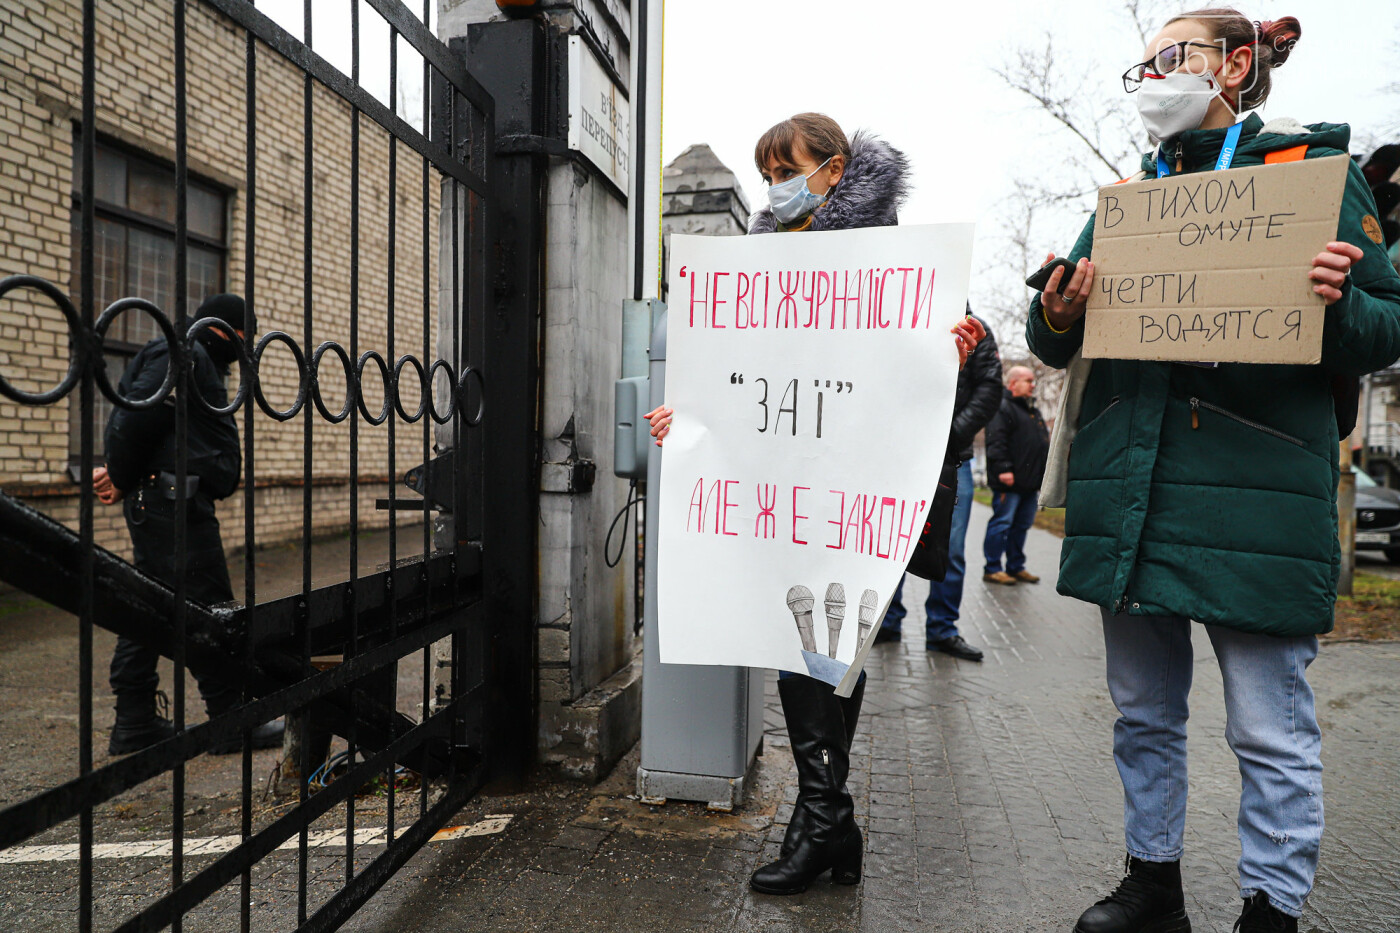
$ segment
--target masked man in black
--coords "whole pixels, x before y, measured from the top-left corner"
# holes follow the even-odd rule
[[[173,588],[176,577],[175,526],[177,503],[176,475],[175,401],[173,393],[160,405],[141,410],[113,409],[104,434],[106,466],[93,471],[94,492],[104,504],[122,503],[133,546],[133,563],[140,571]],[[241,470],[239,436],[233,415],[215,415],[191,399],[187,404],[187,439],[185,590],[188,599],[207,605],[234,599],[214,504],[237,489]],[[116,721],[109,744],[109,755],[128,754],[174,735],[174,725],[156,712],[159,652],[143,643],[119,637],[110,668],[110,684],[116,699]],[[243,339],[245,308],[242,297],[223,293],[209,298],[200,306],[195,318],[216,317],[229,326],[205,328],[191,347],[190,382],[204,400],[217,408],[227,404],[226,376],[238,353],[234,341]],[[128,399],[152,397],[165,380],[171,353],[163,335],[147,343],[131,361],[119,383],[118,392]],[[197,682],[210,718],[221,715],[241,701],[238,689],[206,676]],[[281,745],[283,726],[275,722],[256,727],[251,735],[255,749]],[[231,753],[240,747],[236,740],[210,748],[213,753]]]

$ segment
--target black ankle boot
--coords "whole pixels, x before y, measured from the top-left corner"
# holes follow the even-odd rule
[[[255,727],[251,730],[251,745],[254,750],[282,747],[286,727],[281,720],[274,720]],[[242,742],[240,737],[236,736],[231,739],[211,745],[207,752],[212,755],[233,754],[242,750]]]
[[[1297,919],[1280,911],[1269,903],[1267,896],[1262,890],[1245,902],[1241,916],[1232,928],[1239,933],[1297,933],[1298,925]]]
[[[157,695],[168,704],[164,694],[158,691],[150,694],[120,693],[116,695],[116,720],[110,736],[108,755],[121,755],[134,753],[173,736],[175,732],[173,724],[157,713]]]
[[[200,688],[204,698],[209,719],[213,720],[233,709],[241,702],[239,692],[201,681]],[[254,727],[250,734],[252,748],[256,750],[280,747],[283,743],[285,727],[281,720],[274,720]],[[230,739],[212,744],[208,749],[210,755],[233,754],[242,750],[241,737],[235,736]]]
[[[864,843],[854,820],[853,803],[844,785],[849,771],[848,735],[842,699],[835,696],[831,686],[803,675],[779,679],[779,690],[797,769],[805,822],[794,840],[791,853],[756,871],[749,881],[753,889],[763,893],[784,895],[802,892],[819,876],[829,869],[836,884],[856,884],[860,879]]]
[[[846,740],[845,746],[848,756],[852,744],[862,706],[867,678],[861,677],[849,698],[838,698],[841,705]],[[806,798],[805,793],[800,788],[780,851],[780,856],[785,857],[791,854],[796,844],[796,840],[807,833],[810,818],[805,806]]]
[[[1190,924],[1185,911],[1180,874],[1180,862],[1148,862],[1130,856],[1127,860],[1127,874],[1112,894],[1084,912],[1074,928],[1074,933],[1190,933]]]

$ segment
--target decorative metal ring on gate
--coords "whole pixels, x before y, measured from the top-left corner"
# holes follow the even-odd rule
[[[254,392],[257,403],[268,416],[278,421],[287,421],[296,416],[305,404],[308,392],[309,375],[305,357],[299,345],[286,332],[274,331],[266,334],[260,339],[254,351],[255,371],[259,374],[255,380]],[[281,343],[287,346],[293,354],[299,376],[295,400],[290,408],[280,411],[272,407],[267,401],[262,389],[260,372],[263,354],[267,347],[274,342]]]
[[[464,424],[474,427],[480,424],[484,414],[485,404],[485,393],[484,378],[478,369],[469,365],[464,369],[458,385],[458,391],[463,405],[468,397],[467,384],[469,377],[475,377],[480,395],[477,409],[473,416],[463,418]]]
[[[397,362],[394,368],[394,406],[402,419],[408,423],[415,423],[421,419],[428,410],[431,397],[431,389],[426,372],[421,362],[409,354],[405,354]],[[402,376],[405,365],[410,365],[417,371],[420,387],[420,404],[416,412],[410,415],[404,409],[401,396]]]
[[[454,369],[449,361],[440,358],[429,367],[427,383],[431,391],[427,397],[429,415],[436,424],[445,424],[450,421],[458,407],[457,397],[456,376]],[[447,375],[447,383],[449,387],[447,412],[441,414],[438,412],[435,399],[436,376],[439,370],[445,370]]]
[[[394,388],[388,366],[383,357],[376,351],[371,350],[362,354],[358,361],[356,369],[356,378],[359,390],[356,394],[358,406],[363,417],[371,425],[381,425],[389,416]],[[377,364],[382,378],[384,389],[384,401],[382,409],[377,417],[370,414],[364,403],[363,380],[365,366],[371,359]]]
[[[341,345],[333,341],[326,341],[317,347],[311,358],[312,397],[315,405],[325,419],[331,423],[342,423],[352,412],[356,406],[358,382],[349,355]],[[327,351],[333,351],[342,363],[346,384],[346,396],[343,408],[337,414],[332,414],[325,405],[321,390],[319,370],[322,358]]]
[[[176,376],[176,367],[184,357],[183,348],[178,340],[173,326],[168,317],[153,303],[139,298],[124,298],[113,302],[99,316],[93,326],[94,344],[100,351],[105,345],[106,332],[119,316],[127,311],[142,311],[151,317],[166,340],[170,355],[164,378],[161,384],[153,394],[144,399],[130,399],[122,395],[111,385],[105,365],[95,368],[94,375],[99,389],[114,405],[129,410],[146,410],[162,404],[174,389]]]
[[[281,330],[264,333],[250,353],[244,341],[234,339],[240,375],[239,389],[225,406],[214,406],[201,395],[198,384],[190,380],[192,402],[213,415],[233,415],[253,397],[265,414],[279,422],[290,421],[303,411],[309,397],[327,423],[343,423],[357,408],[365,421],[374,426],[385,424],[393,410],[407,423],[417,423],[427,414],[437,424],[446,424],[461,412],[465,426],[479,426],[485,411],[485,382],[478,368],[466,366],[459,375],[451,362],[441,358],[428,365],[406,353],[392,367],[378,351],[365,351],[354,363],[343,345],[328,340],[316,347],[309,359],[295,339]],[[71,393],[91,365],[96,386],[114,405],[127,410],[146,410],[165,403],[175,390],[179,367],[191,365],[193,347],[206,328],[226,326],[220,318],[205,317],[191,323],[181,341],[170,318],[152,302],[136,297],[119,298],[102,311],[89,330],[67,295],[51,282],[34,275],[13,275],[0,280],[0,300],[16,290],[31,289],[44,293],[63,314],[69,333],[71,359],[64,377],[56,386],[38,393],[19,389],[0,373],[0,397],[25,405],[49,405]],[[169,347],[170,361],[160,385],[149,397],[134,399],[121,394],[112,384],[105,365],[93,365],[93,361],[102,361],[107,331],[123,313],[142,312],[150,317]],[[284,344],[292,354],[297,374],[296,397],[288,408],[277,409],[266,399],[261,380],[263,354],[274,343]],[[321,362],[328,352],[339,358],[346,380],[346,397],[339,411],[332,412],[325,403],[319,379]],[[378,369],[385,397],[378,414],[369,411],[364,398],[364,374],[371,361]],[[412,413],[404,408],[401,392],[403,371],[411,367],[416,373],[421,391],[420,403]],[[433,387],[439,372],[445,375],[450,388],[441,411]],[[466,414],[471,380],[475,381],[479,397],[474,413]]]
[[[70,339],[70,349],[75,351],[67,372],[57,386],[45,392],[32,393],[16,388],[0,373],[0,394],[18,403],[32,405],[43,405],[50,404],[62,398],[76,385],[91,355],[91,343],[84,339],[85,328],[75,308],[64,293],[55,286],[43,279],[33,275],[16,275],[0,280],[0,300],[13,290],[29,288],[42,292],[59,308],[67,323]]]
[[[250,365],[246,348],[242,339],[226,337],[236,347],[240,376],[239,388],[232,401],[222,407],[213,406],[203,396],[195,379],[189,379],[189,386],[192,396],[202,408],[215,415],[230,415],[237,411],[246,399],[249,389],[249,375]],[[212,327],[226,329],[230,326],[218,317],[206,317],[198,320],[191,325],[187,332],[187,337],[184,347],[191,348],[201,332]]]

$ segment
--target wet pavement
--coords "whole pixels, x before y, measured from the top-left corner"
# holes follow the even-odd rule
[[[857,887],[837,887],[822,879],[803,895],[785,898],[753,894],[746,885],[750,871],[775,855],[797,788],[771,677],[765,748],[743,807],[730,815],[692,804],[642,805],[632,796],[636,751],[596,788],[539,780],[517,793],[479,796],[452,821],[470,825],[492,814],[512,814],[503,832],[425,847],[345,928],[360,933],[463,931],[834,931],[838,930],[1069,931],[1077,914],[1113,886],[1122,868],[1121,791],[1111,755],[1113,710],[1103,683],[1103,650],[1096,609],[1053,593],[1059,540],[1034,530],[1027,550],[1044,584],[990,588],[975,571],[967,587],[962,634],[988,652],[982,665],[926,653],[918,636],[873,651],[864,714],[855,742],[850,784],[866,839],[865,878]],[[1323,728],[1327,827],[1318,879],[1300,930],[1400,931],[1400,644],[1326,644],[1311,672]],[[1208,641],[1198,629],[1190,743],[1191,783],[1183,876],[1194,930],[1228,933],[1239,911],[1235,878],[1238,771],[1225,741],[1220,676]],[[63,864],[21,873],[0,864],[0,929],[72,930],[60,891],[77,872]],[[266,883],[255,881],[255,931],[295,927],[295,859],[273,855]],[[236,930],[235,904],[225,891],[185,929]],[[334,886],[337,858],[312,859],[313,908]],[[159,880],[166,869],[159,859],[132,858],[122,871]],[[970,552],[977,553],[988,510],[978,505],[969,535]],[[905,589],[911,607],[921,604],[926,586],[912,577]]]
[[[966,590],[963,634],[988,653],[981,665],[924,652],[921,638],[877,647],[872,656],[864,715],[855,743],[850,785],[866,835],[865,879],[854,889],[819,882],[802,895],[785,898],[754,894],[745,884],[752,869],[775,856],[797,787],[771,677],[765,746],[752,792],[742,811],[723,816],[686,803],[647,808],[631,798],[635,757],[598,788],[510,801],[480,800],[467,816],[512,808],[518,821],[481,853],[424,852],[346,929],[374,933],[402,930],[782,931],[1069,931],[1079,913],[1116,883],[1122,869],[1121,790],[1110,752],[1114,713],[1103,682],[1103,651],[1097,609],[1056,595],[1052,586],[1060,541],[1034,530],[1029,546],[1031,569],[1048,577],[1043,584],[990,588],[975,573]],[[1400,931],[1400,747],[1400,644],[1337,644],[1325,646],[1312,671],[1323,726],[1327,828],[1318,883],[1299,929],[1325,931]],[[1194,930],[1228,933],[1241,909],[1235,879],[1238,772],[1225,740],[1221,680],[1208,640],[1198,630],[1190,744],[1191,783],[1183,873]],[[975,508],[969,550],[977,554],[989,509]],[[921,604],[927,586],[911,577],[906,589],[910,607]]]
[[[74,617],[17,591],[0,595],[0,808],[7,807],[78,775],[79,672],[78,627]],[[26,853],[0,849],[0,931],[69,931],[78,929],[78,864],[70,852],[57,850],[53,858],[12,863],[7,860]],[[185,848],[238,835],[241,812],[241,754],[194,757],[184,768]],[[94,842],[131,851],[163,843],[169,851],[173,785],[169,772],[143,783],[94,810]],[[94,862],[94,930],[109,930],[169,890],[169,855],[104,857]],[[298,906],[298,867],[295,851],[270,855],[254,872],[253,931],[294,930]],[[93,628],[93,764],[106,765],[108,737],[115,713],[106,675],[116,637],[97,626]],[[256,551],[256,585],[260,602],[301,591],[303,560],[300,545],[280,545]],[[296,799],[269,793],[282,750],[272,749],[253,753],[251,807],[255,828],[285,813]],[[348,534],[314,542],[310,567],[313,588],[347,578],[350,552]],[[237,882],[214,895],[183,929],[216,933],[239,929]],[[315,850],[307,864],[312,910],[343,884],[344,864],[335,846]],[[399,664],[398,707],[405,715],[419,716],[423,667],[414,657]],[[372,573],[389,558],[388,534],[384,531],[361,534],[358,557],[360,573]],[[357,840],[368,827],[385,827],[388,795],[381,791],[355,801]],[[401,521],[396,551],[400,557],[422,552],[421,526]],[[23,844],[64,846],[78,840],[74,819]],[[419,792],[398,793],[395,808],[401,826],[418,815]],[[193,676],[185,680],[188,721],[198,723],[206,718]],[[316,822],[310,830],[325,834],[344,830],[346,811],[342,805]],[[243,598],[245,560],[241,555],[228,563],[236,598]],[[210,865],[215,856],[191,854],[185,859],[185,878]],[[161,690],[174,694],[172,664],[163,658],[158,665]],[[373,844],[356,850],[361,867],[380,850]],[[332,751],[345,748],[338,739]]]
[[[0,595],[0,754],[0,808],[78,773],[79,671],[78,628],[75,617],[18,591]],[[302,591],[303,562],[301,545],[279,545],[256,551],[255,587],[260,604]],[[109,734],[114,718],[113,698],[108,687],[108,671],[117,636],[93,626],[93,764],[104,765]],[[316,541],[312,547],[311,581],[313,589],[348,578],[350,546],[348,534]],[[372,573],[389,559],[388,534],[383,531],[361,534],[357,557],[360,574]],[[417,717],[421,692],[421,666],[407,661],[400,664],[400,711]],[[204,756],[191,762],[197,791],[207,774],[209,793],[215,793],[231,782],[214,759]],[[401,524],[395,554],[400,558],[422,553],[421,525]],[[196,724],[206,718],[194,678],[187,675],[185,689],[188,721]],[[236,599],[243,600],[246,580],[244,555],[229,560],[230,577]],[[173,699],[173,664],[162,658],[158,664],[160,689]],[[264,776],[278,757],[274,751],[256,753],[254,771]],[[231,784],[238,783],[236,768]]]

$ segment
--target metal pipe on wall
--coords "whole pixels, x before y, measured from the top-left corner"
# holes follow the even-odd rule
[[[638,301],[661,297],[662,96],[664,0],[638,0],[633,49],[630,99],[633,113],[631,191],[629,195],[629,226],[633,240],[629,258],[633,300]]]
[[[660,663],[656,589],[659,508],[645,509],[644,657],[641,754],[637,775],[638,794],[645,803],[659,804],[671,799],[703,801],[715,810],[730,811],[742,802],[748,775],[763,736],[764,670]],[[666,325],[662,291],[662,44],[664,0],[638,0],[633,62],[633,192],[628,204],[633,242],[629,255],[633,300],[625,303],[625,345],[630,334],[644,333],[648,338],[647,354],[638,354],[636,344],[624,347],[624,376],[647,376],[649,396],[630,416],[634,432],[646,431],[642,410],[661,404],[664,398]],[[661,450],[650,446],[648,456],[633,455],[633,468],[644,469],[647,494],[655,504],[660,484]]]

